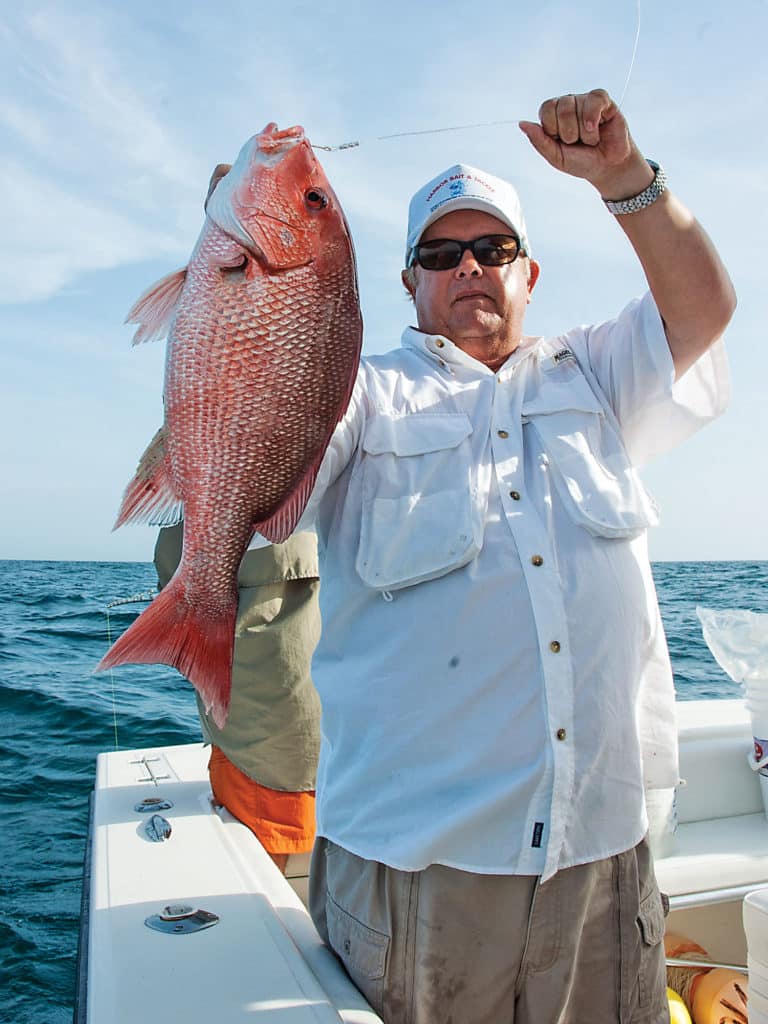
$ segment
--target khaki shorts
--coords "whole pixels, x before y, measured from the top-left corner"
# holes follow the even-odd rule
[[[349,975],[387,1024],[665,1024],[669,1022],[663,945],[664,913],[647,842],[615,857],[561,871],[543,885],[533,876],[477,875],[438,865],[411,874],[357,857],[322,837],[316,843],[310,876],[310,910],[320,934],[339,956]]]

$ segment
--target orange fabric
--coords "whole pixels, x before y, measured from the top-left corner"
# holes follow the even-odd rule
[[[312,849],[315,833],[315,792],[282,792],[262,786],[240,771],[219,748],[213,745],[209,762],[209,776],[215,800],[248,827],[254,833],[269,854],[287,854],[308,852]]]

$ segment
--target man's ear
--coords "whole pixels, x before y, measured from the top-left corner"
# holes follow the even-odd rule
[[[541,268],[537,261],[530,259],[529,262],[529,273],[527,285],[528,293],[528,301],[530,302],[532,292],[539,278]]]
[[[403,269],[401,275],[401,280],[412,299],[415,297],[416,284],[414,267]]]

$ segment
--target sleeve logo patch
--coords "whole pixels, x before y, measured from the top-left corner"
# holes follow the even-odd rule
[[[554,364],[558,364],[569,359],[575,359],[574,353],[569,348],[563,348],[554,354],[552,358]]]

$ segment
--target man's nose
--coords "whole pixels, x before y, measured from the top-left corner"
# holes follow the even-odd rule
[[[482,267],[476,259],[471,249],[467,248],[462,254],[460,262],[456,270],[456,275],[458,278],[482,276]]]

